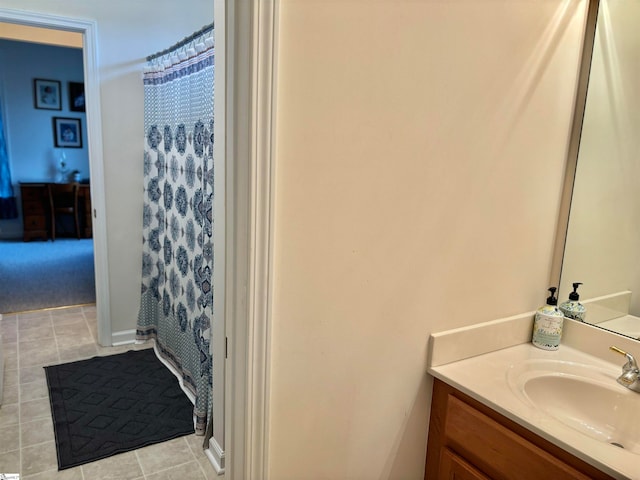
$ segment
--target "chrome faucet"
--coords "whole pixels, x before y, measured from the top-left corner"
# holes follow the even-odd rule
[[[629,389],[640,393],[640,370],[633,355],[614,346],[610,346],[610,350],[625,356],[628,362],[622,366],[622,374],[617,380],[618,383]]]

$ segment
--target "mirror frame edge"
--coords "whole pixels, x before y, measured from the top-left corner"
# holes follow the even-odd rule
[[[566,161],[559,211],[551,268],[550,283],[559,289],[568,229],[571,205],[583,124],[592,59],[600,0],[590,0],[586,16],[583,40],[574,105],[574,109]]]

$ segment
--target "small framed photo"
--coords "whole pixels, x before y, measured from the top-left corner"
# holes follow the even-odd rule
[[[59,81],[42,79],[34,79],[34,104],[36,109],[61,110],[61,84]]]
[[[82,148],[82,139],[81,120],[78,118],[73,118],[53,117],[54,142],[55,147],[78,148]]]
[[[84,83],[74,82],[69,82],[69,107],[70,111],[77,112],[85,112],[85,102]]]

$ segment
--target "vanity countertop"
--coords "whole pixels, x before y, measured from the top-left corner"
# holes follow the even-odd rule
[[[611,363],[567,345],[561,345],[558,351],[546,351],[535,347],[528,342],[436,366],[429,367],[428,373],[454,387],[535,433],[615,478],[622,479],[640,479],[640,456],[629,451],[593,439],[565,425],[522,400],[511,387],[507,379],[508,372],[512,366],[531,360],[551,360],[591,365],[611,372],[611,384],[617,386],[616,379],[621,369],[622,361],[618,364]]]

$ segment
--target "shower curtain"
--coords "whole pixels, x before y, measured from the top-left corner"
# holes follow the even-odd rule
[[[214,310],[212,284],[213,260],[213,113],[214,101],[213,80],[214,60],[213,25],[209,25],[171,48],[148,58],[143,77],[144,89],[145,116],[142,289],[136,336],[138,340],[155,339],[156,352],[180,375],[184,388],[195,398],[194,413],[196,434],[204,435],[212,413],[212,356],[210,338]]]

